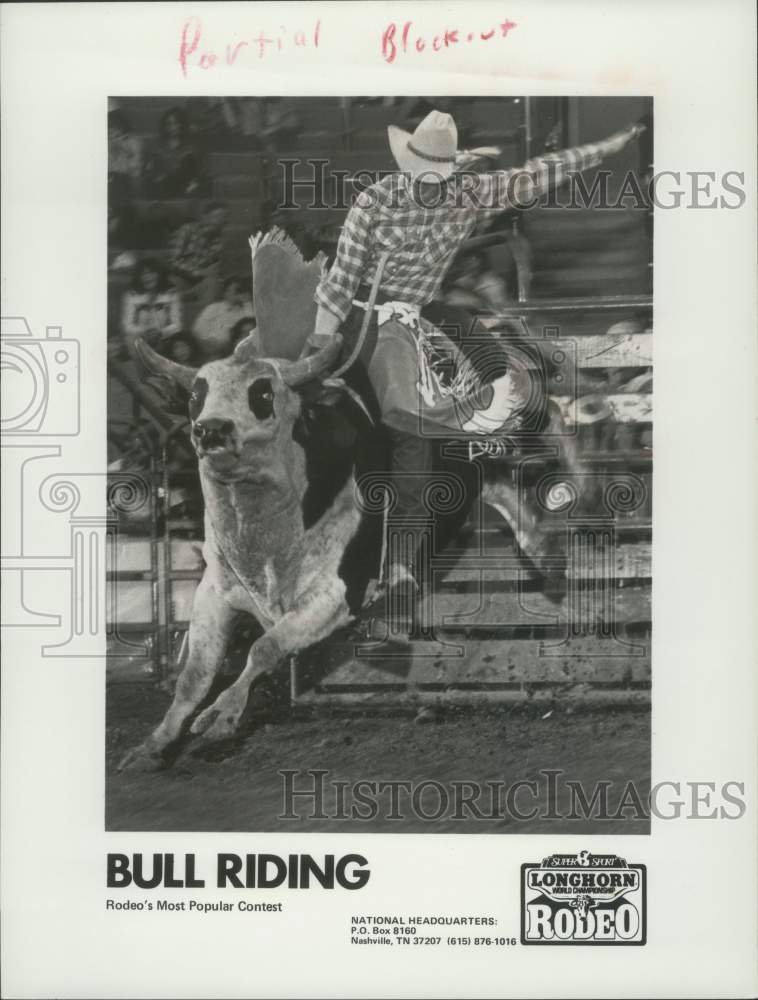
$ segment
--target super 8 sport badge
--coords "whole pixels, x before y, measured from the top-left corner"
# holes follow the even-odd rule
[[[641,864],[630,864],[616,855],[594,854],[586,850],[575,854],[555,854],[544,859],[541,864],[524,864],[521,868],[521,942],[525,945],[643,945],[646,941],[646,867]]]

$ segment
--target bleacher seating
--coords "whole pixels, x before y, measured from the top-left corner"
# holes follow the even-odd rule
[[[570,209],[538,208],[522,214],[522,228],[528,242],[532,264],[530,296],[536,298],[576,297],[603,294],[607,296],[644,293],[652,287],[648,257],[651,247],[645,230],[646,214],[632,208],[575,211]]]
[[[550,208],[521,213],[519,224],[530,246],[531,295],[559,296],[648,292],[651,287],[649,236],[645,229],[645,213],[635,210],[575,211]],[[383,171],[395,168],[387,143],[387,124],[403,124],[404,105],[354,99],[347,108],[340,98],[316,97],[297,99],[302,129],[282,141],[279,156],[300,160],[293,171],[296,179],[312,179],[314,170],[308,159],[329,159],[328,173],[348,172],[342,189],[348,200],[361,188],[351,181],[362,171]],[[245,137],[236,136],[233,151],[219,142],[221,148],[209,150],[205,164],[212,180],[211,195],[229,206],[229,221],[222,258],[223,271],[245,273],[249,264],[248,236],[266,225],[276,205],[283,174],[274,157],[256,148],[245,149]],[[503,149],[495,165],[505,169],[524,161],[524,110],[519,98],[474,97],[457,101],[453,110],[467,146],[498,144]],[[318,245],[328,250],[333,247],[346,211],[336,184],[328,184],[322,194],[327,208],[313,208],[308,189],[297,189],[293,197],[299,208],[289,210],[287,217],[293,226],[319,231]],[[156,135],[161,117],[169,107],[183,107],[190,119],[200,120],[202,110],[196,98],[182,99],[170,97],[121,97],[113,103],[125,112],[135,132],[148,147]],[[162,212],[172,228],[198,215],[201,201],[188,199],[152,199],[141,197],[134,204],[139,213]],[[546,107],[538,110],[536,127],[540,133],[558,118],[559,111]],[[161,257],[161,250],[136,247],[154,257]]]

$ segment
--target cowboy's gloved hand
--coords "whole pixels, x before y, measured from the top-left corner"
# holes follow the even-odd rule
[[[645,131],[646,126],[638,122],[610,136],[604,143],[608,153],[612,154],[623,150],[629,143],[635,139]]]
[[[307,341],[309,352],[322,348],[329,342],[333,340],[339,329],[340,323],[340,318],[331,312],[322,305],[319,305],[314,328]]]
[[[455,159],[455,166],[457,170],[465,168],[480,160],[493,159],[500,155],[501,151],[501,147],[490,146],[486,147],[480,147],[470,150],[462,150],[457,153]]]

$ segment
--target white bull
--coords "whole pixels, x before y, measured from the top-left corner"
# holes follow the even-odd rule
[[[249,337],[226,359],[206,364],[198,371],[166,360],[138,341],[137,352],[146,367],[182,386],[188,392],[192,441],[197,454],[205,509],[204,572],[194,598],[189,631],[189,655],[165,718],[144,742],[127,754],[120,766],[152,771],[167,764],[167,752],[189,728],[209,743],[227,739],[236,734],[254,682],[284,661],[287,656],[317,642],[351,621],[343,563],[346,550],[357,531],[362,517],[351,463],[332,484],[327,503],[307,513],[309,484],[306,449],[296,430],[303,405],[300,387],[317,384],[333,366],[340,351],[339,337],[310,357],[292,361],[259,357],[259,346]],[[239,677],[195,717],[223,663],[238,615],[254,615],[265,631],[253,644]],[[509,482],[486,484],[482,496],[518,530],[519,545],[537,561],[543,547],[536,520],[518,509],[517,496]],[[313,303],[314,271],[297,258],[294,263],[303,269],[296,288],[303,302]],[[260,322],[266,307],[266,284],[262,277],[255,287]],[[279,241],[269,245],[292,256],[293,249]]]

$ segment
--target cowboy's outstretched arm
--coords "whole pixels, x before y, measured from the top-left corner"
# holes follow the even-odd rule
[[[484,201],[484,212],[496,213],[515,207],[523,208],[535,204],[537,198],[550,189],[561,185],[572,175],[598,165],[607,157],[621,151],[644,130],[643,126],[636,124],[609,136],[605,140],[546,154],[526,162],[521,168],[481,175],[484,186],[491,185],[488,198]]]

